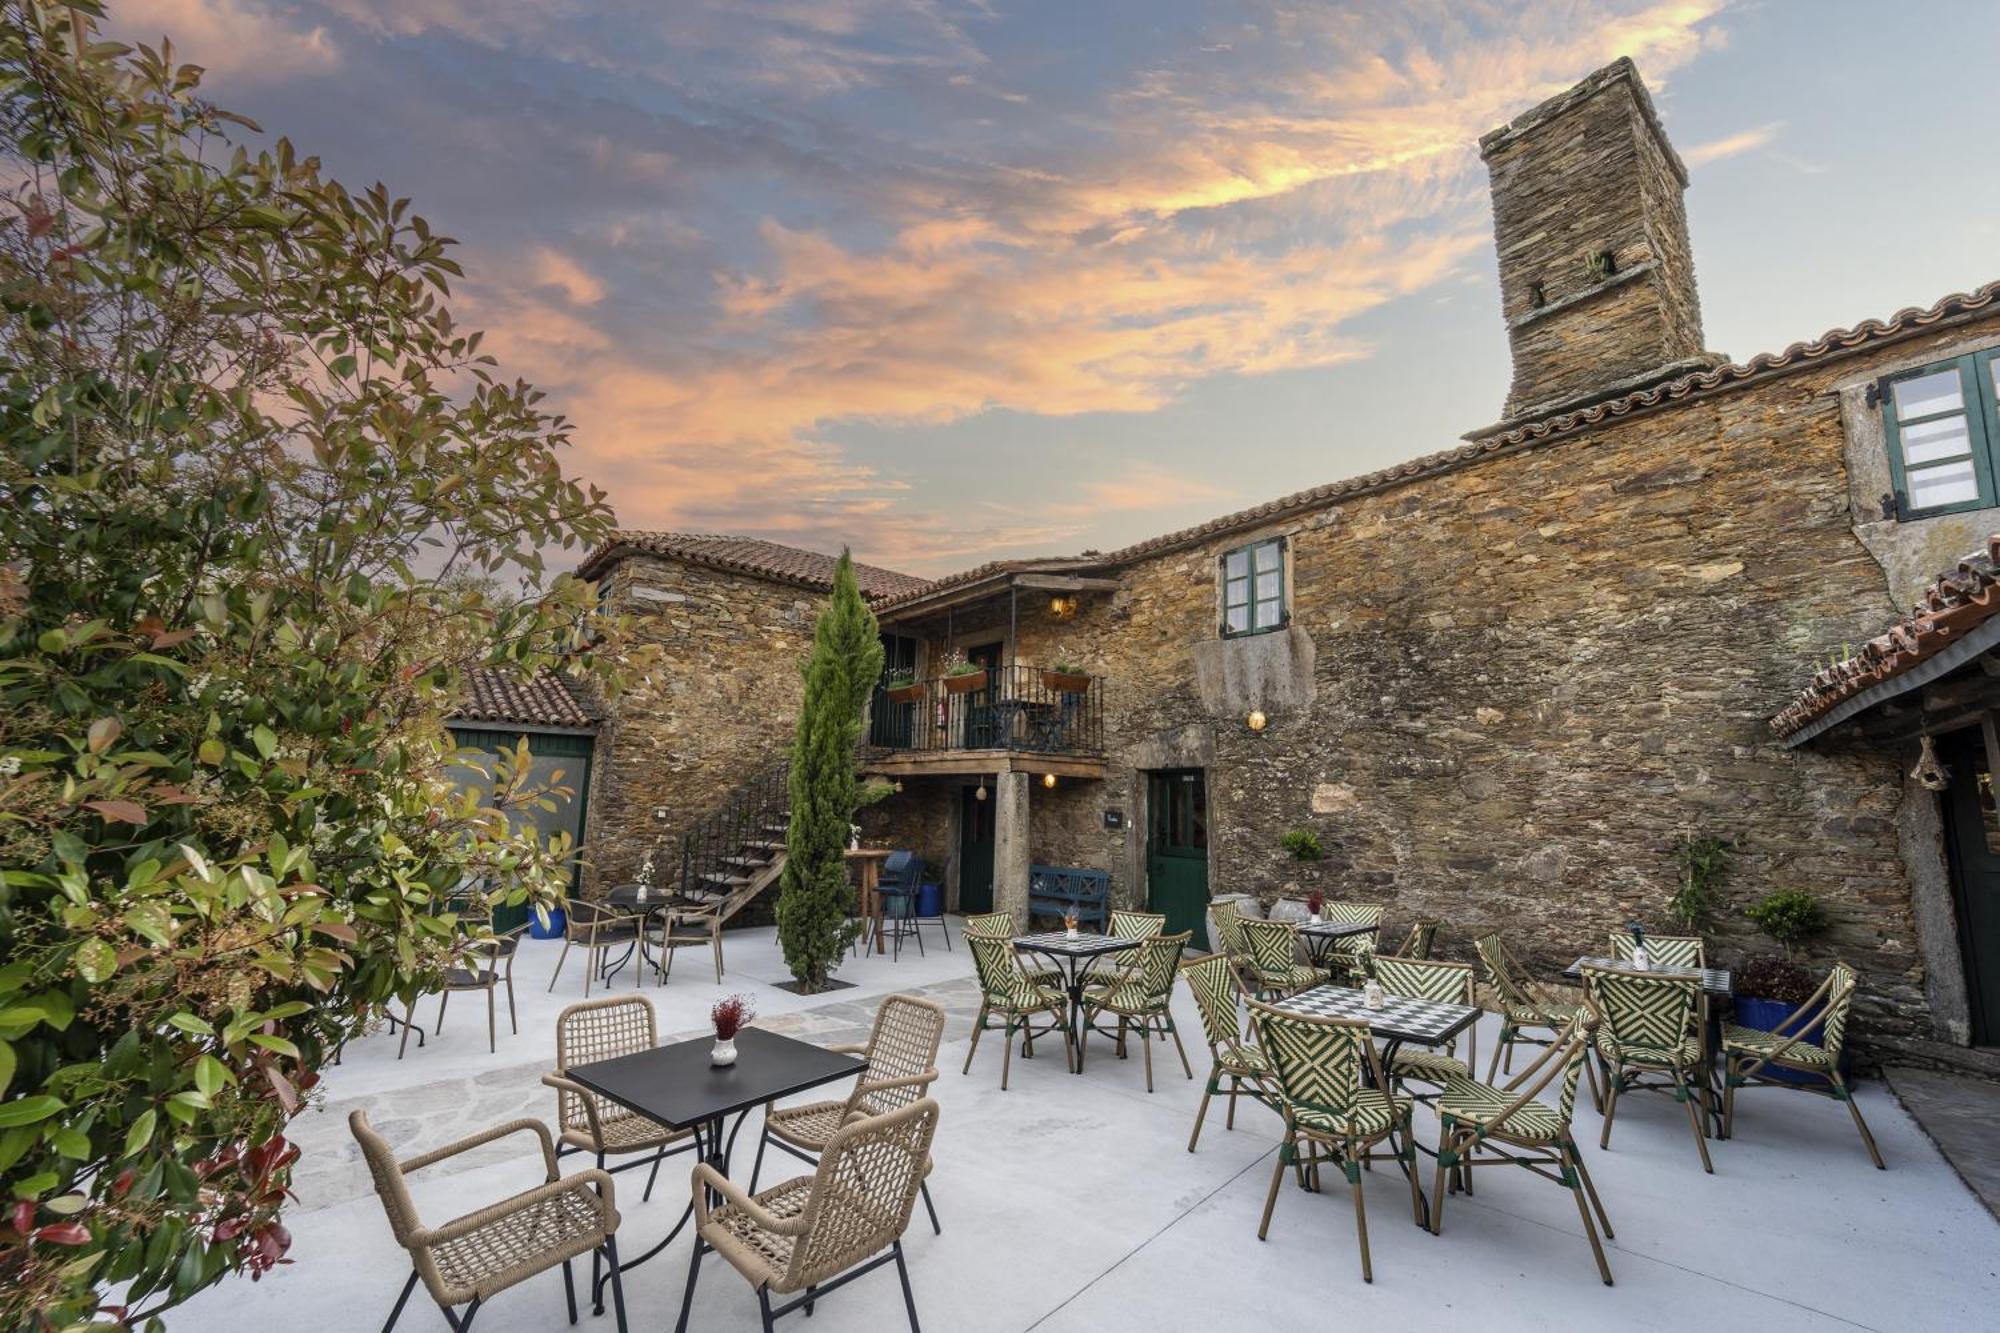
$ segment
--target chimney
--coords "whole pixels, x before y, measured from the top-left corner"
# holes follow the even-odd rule
[[[1726,359],[1705,349],[1683,201],[1687,171],[1663,132],[1648,94],[1630,58],[1621,58],[1479,140],[1481,154],[1489,169],[1502,302],[1514,370],[1502,422],[1467,437],[1475,438],[1719,364]]]

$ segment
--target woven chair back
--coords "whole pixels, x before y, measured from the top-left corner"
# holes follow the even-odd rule
[[[565,906],[565,930],[568,940],[574,943],[587,944],[592,942],[593,934],[599,927],[610,924],[623,914],[597,903],[581,899],[572,899]]]
[[[1021,975],[1011,939],[973,933],[968,930],[964,937],[972,953],[980,986],[989,998],[1010,1001],[1018,986]]]
[[[657,1018],[652,1002],[638,995],[586,1001],[566,1007],[559,1016],[556,1025],[556,1073],[563,1074],[572,1067],[652,1049],[657,1043]],[[559,1111],[563,1129],[590,1132],[590,1118],[583,1104],[584,1097],[592,1096],[601,1124],[629,1118],[634,1112],[605,1099],[567,1089],[558,1089]]]
[[[946,1012],[936,1003],[910,995],[897,994],[886,997],[878,1008],[866,1051],[867,1068],[850,1095],[847,1109],[873,1115],[897,1109],[918,1099],[923,1089],[915,1085],[884,1089],[881,1084],[933,1071],[945,1026]]]
[[[1260,1045],[1273,1068],[1284,1097],[1295,1105],[1344,1121],[1352,1117],[1364,1067],[1376,1068],[1367,1022],[1293,1013],[1254,1002],[1251,1007]]]
[[[1433,919],[1419,919],[1413,922],[1401,945],[1396,952],[1396,956],[1407,959],[1429,959],[1441,923]]]
[[[1650,975],[1587,967],[1583,970],[1587,989],[1605,1031],[1618,1049],[1625,1052],[1674,1053],[1692,1035],[1700,984],[1697,978]]]
[[[1221,954],[1213,954],[1186,965],[1181,969],[1196,1002],[1197,1014],[1212,1052],[1219,1056],[1235,1050],[1240,1042],[1241,1024],[1239,1003],[1243,995],[1242,984],[1228,958]]]
[[[1534,1006],[1536,1002],[1515,973],[1511,959],[1500,936],[1496,933],[1490,933],[1475,939],[1475,949],[1486,970],[1488,979],[1502,1005],[1510,1009]]]
[[[409,1248],[421,1225],[396,1157],[386,1140],[372,1128],[366,1110],[356,1109],[349,1114],[350,1129],[360,1148],[395,1238],[399,1244]]]
[[[1831,969],[1828,980],[1829,990],[1820,1045],[1837,1064],[1840,1056],[1858,979],[1856,971],[1846,963],[1836,962]]]
[[[1287,977],[1295,965],[1299,929],[1296,922],[1252,918],[1239,921],[1251,961],[1259,976],[1280,979]]]
[[[781,1290],[794,1290],[821,1283],[868,1259],[898,1239],[907,1227],[927,1167],[939,1113],[938,1102],[926,1098],[885,1114],[851,1122],[833,1135],[821,1156],[810,1195],[801,1216],[801,1230],[793,1247]]]
[[[1471,964],[1439,960],[1430,960],[1399,957],[1377,957],[1374,964],[1376,977],[1386,991],[1394,995],[1435,1002],[1473,1004],[1474,972]]]
[[[1321,906],[1321,920],[1334,924],[1380,926],[1383,910],[1380,905],[1345,902],[1326,902]]]
[[[1210,903],[1210,914],[1215,923],[1220,943],[1225,953],[1236,958],[1246,958],[1250,953],[1242,928],[1243,918],[1235,901],[1227,900]]]
[[[1149,1002],[1166,1003],[1170,998],[1174,980],[1185,948],[1191,938],[1191,932],[1182,932],[1171,936],[1159,935],[1144,939],[1139,947],[1135,969],[1138,980]]]
[[[964,930],[967,935],[976,934],[993,936],[1012,939],[1014,931],[1014,918],[1010,912],[990,912],[966,916]]]
[[[1146,939],[1161,935],[1164,931],[1166,916],[1158,914],[1119,909],[1111,911],[1108,933],[1115,938],[1128,939]]]
[[[1700,936],[1668,936],[1648,934],[1645,938],[1649,963],[1663,966],[1697,968],[1706,967],[1705,942]],[[1629,931],[1615,931],[1610,934],[1611,956],[1617,960],[1629,962],[1633,959],[1636,944]]]

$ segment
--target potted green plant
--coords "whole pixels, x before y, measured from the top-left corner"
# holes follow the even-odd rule
[[[962,694],[985,689],[989,680],[986,667],[968,660],[956,652],[947,661],[944,679],[945,689],[952,694]]]
[[[1760,955],[1746,959],[1734,976],[1735,1016],[1740,1025],[1774,1032],[1794,1018],[1817,987],[1812,975],[1795,960],[1802,944],[1826,931],[1828,924],[1823,906],[1815,895],[1795,888],[1774,891],[1746,910],[1746,916],[1783,949],[1783,955]],[[1767,1065],[1762,1072],[1779,1081],[1817,1085],[1815,1077]],[[1816,1045],[1821,1043],[1817,1030],[1805,1039]]]
[[[1042,671],[1041,677],[1044,688],[1053,693],[1064,694],[1082,694],[1088,691],[1092,677],[1073,664],[1060,660],[1052,666]]]
[[[1304,862],[1317,861],[1323,857],[1323,850],[1315,832],[1305,829],[1292,829],[1281,835],[1281,846],[1296,860]]]
[[[885,693],[890,702],[898,704],[907,704],[919,702],[923,697],[924,688],[915,678],[913,674],[906,672],[898,672],[890,675],[885,684]]]

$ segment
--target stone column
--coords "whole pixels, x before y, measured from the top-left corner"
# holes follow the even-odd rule
[[[993,882],[994,909],[1013,913],[1017,930],[1025,931],[1028,921],[1030,851],[1030,775],[1023,772],[1000,773],[995,782],[995,836]]]

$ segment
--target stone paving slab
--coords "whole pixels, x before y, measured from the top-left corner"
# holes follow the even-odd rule
[[[2000,1220],[2000,1082],[1909,1067],[1891,1067],[1883,1072],[1893,1092],[1961,1178],[1996,1217]]]

